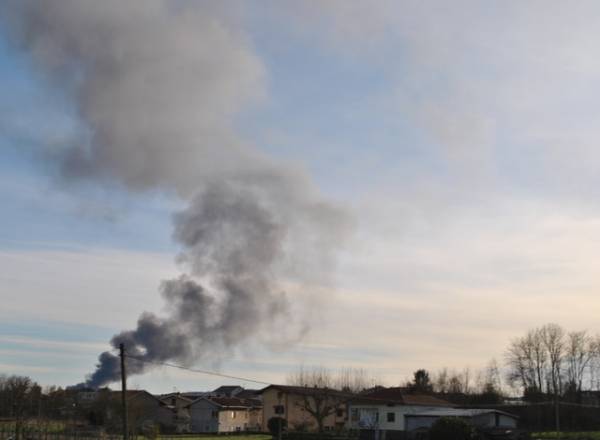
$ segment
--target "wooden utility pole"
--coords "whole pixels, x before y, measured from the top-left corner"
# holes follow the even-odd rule
[[[555,427],[557,435],[557,439],[561,439],[560,426],[560,406],[559,397],[555,392]]]
[[[127,393],[126,375],[125,362],[125,352],[124,343],[119,344],[120,358],[121,373],[122,391],[122,409],[123,413],[122,417],[123,423],[123,440],[128,440],[128,422],[127,399],[126,395]]]

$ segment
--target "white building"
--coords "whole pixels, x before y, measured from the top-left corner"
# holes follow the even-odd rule
[[[418,429],[429,429],[439,418],[446,417],[455,417],[460,418],[479,428],[502,428],[513,429],[517,427],[517,417],[509,413],[493,409],[471,409],[437,408],[437,409],[422,411],[412,414],[406,415],[406,430],[410,431]]]
[[[193,402],[188,406],[191,422],[191,431],[197,433],[216,433],[250,431],[257,431],[261,429],[262,407],[260,401],[245,399],[222,397],[202,397]]]
[[[406,393],[403,388],[377,388],[371,392],[351,401],[349,405],[349,412],[348,429],[366,429],[400,431],[406,431],[406,415],[441,409],[451,409],[452,405],[446,401],[427,395]]]

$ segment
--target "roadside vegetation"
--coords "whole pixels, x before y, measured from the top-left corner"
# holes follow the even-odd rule
[[[600,431],[590,431],[588,432],[563,432],[559,433],[555,432],[540,432],[532,433],[531,436],[532,439],[546,440],[554,439],[571,440],[600,440]]]

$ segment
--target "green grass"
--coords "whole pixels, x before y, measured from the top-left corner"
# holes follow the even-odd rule
[[[161,439],[190,440],[223,440],[227,439],[232,440],[272,440],[272,436],[267,434],[245,434],[241,435],[235,434],[223,434],[219,435],[209,434],[204,435],[198,434],[187,434],[185,435],[161,435],[160,437]]]
[[[591,432],[561,432],[559,436],[557,432],[544,432],[532,433],[531,436],[532,439],[540,439],[544,440],[551,439],[576,440],[600,440],[600,431],[595,431]]]
[[[34,430],[47,431],[51,433],[62,432],[65,427],[65,422],[61,421],[45,420],[28,419],[22,421],[23,425],[23,429],[29,429]],[[10,431],[15,429],[16,425],[16,421],[8,421],[4,420],[0,422],[0,431]]]

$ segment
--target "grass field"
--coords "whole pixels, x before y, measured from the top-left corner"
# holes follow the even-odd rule
[[[543,440],[552,439],[575,440],[600,440],[600,431],[596,431],[592,432],[561,432],[560,436],[555,432],[548,432],[532,433],[531,436],[532,439],[539,439]]]
[[[209,434],[205,435],[193,434],[188,435],[161,435],[160,438],[164,440],[171,440],[169,439],[178,440],[239,440],[272,440],[272,436],[265,434],[240,434],[242,435],[235,434],[229,435],[225,434],[219,435],[211,435]]]
[[[259,434],[237,435],[238,434],[228,435],[225,434],[221,435],[193,435],[161,435],[160,438],[164,440],[171,440],[169,439],[178,440],[223,440],[227,439],[232,440],[272,440],[272,436],[265,434]]]
[[[56,421],[40,420],[30,419],[23,422],[23,429],[28,429],[44,431],[53,432],[62,432],[65,428],[66,424],[62,421]],[[16,421],[8,421],[2,420],[0,423],[0,431],[14,431],[16,425]]]

